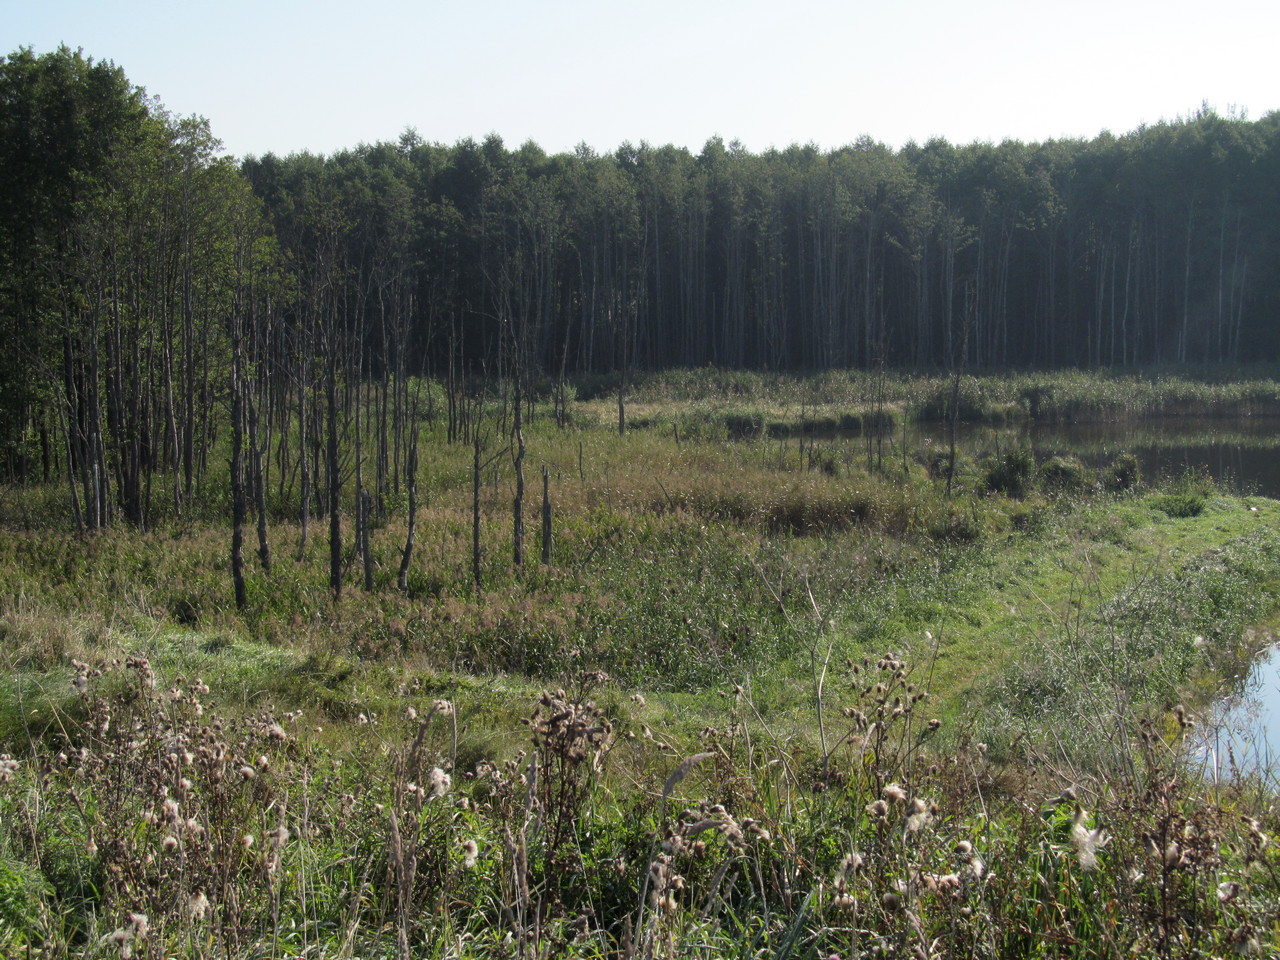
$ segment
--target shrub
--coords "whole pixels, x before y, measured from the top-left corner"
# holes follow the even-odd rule
[[[1041,484],[1045,489],[1063,492],[1083,492],[1094,486],[1095,478],[1093,472],[1075,456],[1063,456],[1053,456],[1041,464],[1037,472]]]
[[[1151,505],[1172,518],[1188,518],[1198,516],[1202,513],[1205,503],[1205,498],[1195,494],[1179,493],[1172,493],[1153,497],[1150,501]]]
[[[1026,492],[1034,471],[1034,460],[1030,451],[1025,449],[1014,449],[991,461],[987,465],[984,478],[987,489],[993,492],[1003,493],[1010,496],[1021,496]]]
[[[1105,479],[1108,489],[1118,492],[1127,491],[1133,489],[1139,485],[1141,481],[1140,465],[1135,455],[1131,453],[1122,453],[1115,458],[1106,470]]]

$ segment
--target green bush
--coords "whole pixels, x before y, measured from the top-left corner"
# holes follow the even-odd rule
[[[1172,518],[1188,518],[1198,516],[1202,513],[1206,502],[1205,498],[1196,494],[1180,493],[1173,493],[1152,497],[1150,501],[1151,505]]]
[[[1112,491],[1121,492],[1133,489],[1139,485],[1141,481],[1140,465],[1135,455],[1131,453],[1122,453],[1115,458],[1106,470],[1105,477],[1106,486]]]
[[[1095,482],[1095,474],[1075,456],[1053,456],[1041,464],[1037,472],[1040,483],[1045,489],[1064,493],[1083,492],[1093,487]]]
[[[984,481],[988,490],[1012,496],[1021,496],[1027,491],[1035,469],[1034,458],[1028,449],[1015,449],[989,461],[986,467]]]

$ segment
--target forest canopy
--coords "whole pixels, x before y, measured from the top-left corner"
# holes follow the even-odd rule
[[[696,155],[681,147],[624,144],[612,153],[547,154],[532,142],[510,150],[497,135],[448,145],[425,142],[415,133],[329,155],[224,157],[205,120],[173,117],[114,66],[65,49],[39,56],[24,48],[0,61],[0,319],[6,344],[0,374],[5,449],[50,459],[53,435],[67,436],[78,465],[108,436],[138,462],[163,456],[188,483],[238,348],[256,377],[297,377],[339,352],[343,376],[355,379],[518,369],[525,379],[685,366],[804,370],[888,364],[913,367],[1112,366],[1274,359],[1280,351],[1275,320],[1280,298],[1280,113],[1253,121],[1202,110],[1192,117],[1089,140],[952,144],[940,139],[895,150],[865,137],[835,151],[800,145],[755,154],[714,137]]]

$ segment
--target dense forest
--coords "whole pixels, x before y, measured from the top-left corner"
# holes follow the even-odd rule
[[[696,156],[682,147],[625,144],[612,153],[545,154],[534,142],[509,150],[497,135],[441,146],[414,134],[328,156],[227,158],[203,119],[173,117],[114,66],[65,49],[40,56],[24,48],[0,61],[0,441],[9,478],[68,476],[83,523],[92,527],[113,511],[140,523],[154,482],[163,482],[177,511],[199,483],[217,425],[228,421],[250,458],[266,452],[261,434],[292,424],[300,450],[361,431],[357,408],[379,420],[364,430],[380,445],[377,469],[397,474],[407,457],[411,384],[420,373],[457,385],[468,375],[499,374],[526,396],[582,374],[609,374],[624,385],[631,370],[703,365],[784,370],[890,365],[930,368],[1110,366],[1273,359],[1280,353],[1280,112],[1252,122],[1212,112],[1091,140],[955,145],[939,139],[894,149],[865,138],[831,152],[798,145],[757,155],[713,137]]]

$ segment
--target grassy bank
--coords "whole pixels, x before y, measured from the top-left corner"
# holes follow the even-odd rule
[[[950,419],[954,399],[960,422],[998,424],[1039,423],[1092,423],[1172,417],[1236,418],[1280,415],[1280,383],[1272,366],[1154,368],[1143,371],[966,371],[957,378],[942,372],[833,371],[807,376],[740,371],[686,370],[637,375],[629,385],[633,423],[697,435],[792,437],[835,432],[901,428],[902,421],[932,422]],[[599,422],[608,422],[616,415],[616,382],[600,380],[580,384],[581,414]]]
[[[9,954],[40,956],[912,956],[1177,956],[1272,950],[1280,879],[1269,836],[1278,825],[1268,783],[1203,784],[1188,769],[1179,744],[1222,678],[1236,675],[1280,591],[1280,503],[1225,495],[1196,476],[1161,490],[1143,490],[1123,457],[1099,470],[1065,459],[1038,465],[1021,449],[970,449],[951,467],[924,449],[897,449],[871,470],[862,439],[736,443],[691,431],[595,429],[587,401],[564,432],[543,417],[528,429],[530,468],[547,466],[554,519],[550,564],[511,565],[511,459],[495,459],[482,477],[479,586],[471,552],[472,449],[425,437],[417,554],[406,592],[394,587],[406,522],[395,510],[373,530],[374,591],[360,590],[354,559],[341,600],[330,598],[323,543],[272,513],[273,568],[250,570],[248,609],[232,607],[225,526],[203,520],[82,537],[48,521],[57,490],[5,490],[0,555],[0,751],[0,943]],[[657,423],[686,415],[666,405]]]

